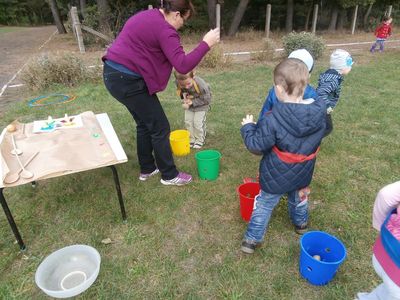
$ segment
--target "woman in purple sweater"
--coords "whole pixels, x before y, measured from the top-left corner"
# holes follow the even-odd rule
[[[104,64],[103,78],[106,87],[112,96],[128,108],[137,125],[137,153],[140,166],[140,172],[139,179],[144,181],[161,171],[161,183],[165,185],[184,185],[192,181],[192,176],[177,170],[173,158],[169,142],[170,126],[156,93],[162,91],[166,88],[173,67],[180,73],[186,74],[196,67],[212,46],[219,42],[220,36],[219,29],[210,30],[196,48],[186,55],[183,49],[177,30],[183,26],[185,21],[192,16],[194,9],[190,0],[163,0],[161,9],[153,9],[140,12],[129,19],[103,58]]]

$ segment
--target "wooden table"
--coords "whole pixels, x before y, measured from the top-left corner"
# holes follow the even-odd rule
[[[116,134],[109,118],[105,112],[100,114],[96,114],[96,118],[101,128],[103,133],[111,148],[117,160],[111,164],[98,166],[91,168],[92,169],[106,167],[110,167],[112,171],[116,189],[118,198],[123,221],[126,221],[127,218],[123,199],[120,187],[119,179],[117,171],[115,167],[116,164],[124,163],[128,161],[127,157],[121,144]],[[26,248],[7,203],[2,190],[8,186],[3,183],[0,176],[0,202],[9,224],[13,232],[21,250],[25,250]],[[62,176],[89,170],[87,169],[83,170],[78,168],[74,170],[69,170],[62,175]],[[61,176],[57,174],[53,176],[51,174],[44,179]],[[0,165],[0,174],[2,174],[1,163]],[[35,184],[34,180],[28,182]],[[26,181],[20,184],[26,184]],[[0,141],[2,140],[0,136]],[[13,186],[20,185],[18,184]]]

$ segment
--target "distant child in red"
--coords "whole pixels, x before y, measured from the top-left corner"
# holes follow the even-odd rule
[[[383,19],[382,23],[376,28],[375,32],[375,36],[377,37],[376,41],[372,46],[370,50],[371,54],[375,52],[375,48],[379,45],[379,51],[383,53],[384,47],[384,43],[387,38],[391,35],[392,29],[391,27],[392,19],[393,18],[385,16]]]

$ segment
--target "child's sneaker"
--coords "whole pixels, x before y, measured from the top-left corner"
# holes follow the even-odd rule
[[[243,252],[247,254],[253,254],[257,246],[257,242],[250,240],[245,239],[242,241],[241,248],[242,252]]]
[[[180,186],[185,185],[191,182],[192,180],[192,176],[189,174],[181,172],[179,172],[177,176],[174,178],[169,180],[165,180],[161,179],[160,182],[165,185],[173,185]]]
[[[198,143],[196,143],[193,145],[193,149],[201,149],[202,147],[202,145]]]
[[[145,181],[150,178],[150,177],[159,173],[159,169],[157,167],[153,172],[149,173],[140,173],[139,178],[139,180],[144,181]]]
[[[307,232],[308,230],[308,224],[306,223],[302,225],[297,226],[299,225],[295,225],[295,232],[300,235],[301,235]]]

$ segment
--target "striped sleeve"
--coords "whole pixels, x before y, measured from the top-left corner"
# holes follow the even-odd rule
[[[341,89],[339,81],[336,75],[334,74],[322,74],[319,81],[318,87],[317,89],[318,99],[321,100],[325,101],[327,108],[330,107],[334,108],[337,104],[338,100],[339,100],[340,90]]]

